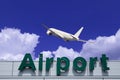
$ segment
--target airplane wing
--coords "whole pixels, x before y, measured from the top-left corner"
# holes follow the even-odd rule
[[[42,25],[43,27],[48,30],[49,28],[47,25],[43,24]]]
[[[85,40],[79,39],[79,41],[84,42],[88,42]]]
[[[84,42],[93,43],[95,42],[84,40],[80,39],[79,41]]]

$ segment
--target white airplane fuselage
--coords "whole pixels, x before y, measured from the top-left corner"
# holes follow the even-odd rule
[[[81,27],[75,34],[71,34],[57,29],[53,28],[49,28],[47,25],[43,24],[42,25],[43,27],[47,29],[47,33],[48,35],[52,35],[58,37],[59,37],[66,41],[75,41],[88,42],[85,40],[83,40],[79,38],[80,35],[84,27]]]
[[[74,35],[60,30],[54,28],[50,28],[47,30],[47,34],[50,35],[56,36],[61,38],[66,41],[79,41],[79,38],[74,36]]]

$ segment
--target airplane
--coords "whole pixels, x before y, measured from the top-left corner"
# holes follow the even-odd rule
[[[80,35],[84,27],[81,27],[75,34],[71,34],[57,29],[53,28],[49,28],[47,25],[43,24],[42,25],[43,27],[47,29],[47,33],[46,31],[47,35],[51,35],[62,38],[64,41],[75,41],[88,42],[85,40],[83,40],[79,38]]]

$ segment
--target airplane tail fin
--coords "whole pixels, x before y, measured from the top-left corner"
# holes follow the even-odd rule
[[[73,35],[78,38],[80,35],[83,29],[83,27],[82,27]]]

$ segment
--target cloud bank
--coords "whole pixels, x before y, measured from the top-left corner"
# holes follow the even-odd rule
[[[0,35],[0,60],[22,60],[22,59],[26,52],[27,53],[32,53],[33,56],[34,50],[34,49],[37,45],[38,44],[38,40],[39,36],[35,34],[25,33],[20,33],[22,32],[18,29],[10,28],[5,28],[1,30]]]
[[[94,40],[90,39],[89,41],[88,39],[88,42],[83,44],[82,47],[81,51],[79,52],[74,51],[71,47],[71,49],[69,49],[65,47],[59,46],[57,50],[55,51],[44,51],[42,52],[45,60],[46,57],[54,57],[56,59],[58,57],[67,57],[71,60],[72,60],[76,57],[80,56],[85,58],[88,59],[90,58],[88,57],[101,57],[101,53],[102,55],[103,53],[107,55],[110,59],[111,60],[116,60],[120,59],[120,52],[119,54],[120,50],[120,28],[116,33],[115,35],[107,36],[109,37],[105,36],[99,36]],[[90,41],[94,42],[95,43],[90,43]]]
[[[102,53],[103,55],[103,53],[106,54],[110,59],[115,60],[120,59],[120,52],[119,54],[120,50],[120,28],[116,33],[115,35],[112,35],[108,37],[106,36],[100,36],[95,39],[96,40],[91,40],[94,41],[94,44],[87,43],[83,45],[82,51],[80,52],[81,56],[86,57],[84,58],[89,58],[90,56],[94,56],[92,57],[96,56],[100,57]]]
[[[110,59],[111,60],[116,60],[120,59],[120,29],[116,32],[116,34],[115,35],[107,36],[99,36],[95,39],[93,41],[92,39],[88,40],[88,42],[83,44],[80,52],[78,52],[71,48],[69,49],[65,47],[61,46],[59,46],[57,50],[53,51],[44,51],[40,52],[43,53],[44,60],[48,57],[54,57],[55,61],[57,58],[58,57],[68,57],[71,61],[75,58],[80,56],[85,58],[88,59],[90,58],[88,57],[101,57],[101,54],[106,54]],[[34,58],[34,52],[35,48],[37,45],[39,41],[38,40],[39,36],[35,34],[25,33],[20,33],[22,32],[18,29],[8,28],[4,28],[6,29],[2,29],[0,33],[0,60],[22,60],[23,56],[24,58],[25,53],[31,53],[33,56]],[[94,42],[95,43],[90,43],[90,41]]]
[[[47,57],[51,58],[51,57],[55,58],[53,59],[56,60],[58,56],[59,57],[66,57],[70,59],[71,60],[72,60],[77,57],[81,55],[80,54],[72,49],[72,48],[69,49],[65,47],[59,46],[57,50],[55,51],[45,51],[41,52],[43,55],[43,60],[46,60]]]

